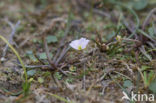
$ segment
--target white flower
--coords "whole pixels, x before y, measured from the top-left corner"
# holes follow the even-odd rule
[[[86,48],[86,47],[89,42],[89,40],[85,38],[80,38],[82,39],[72,41],[69,45],[73,48],[77,50],[81,50]]]
[[[0,60],[2,62],[4,62],[6,60],[3,56]]]

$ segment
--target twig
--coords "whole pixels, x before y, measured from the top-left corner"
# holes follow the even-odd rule
[[[53,62],[57,62],[56,61],[61,51],[62,46],[61,48],[60,46],[57,50],[57,51],[53,59]]]
[[[51,65],[26,65],[24,66],[28,69],[33,69],[38,68],[36,69],[41,68],[42,70],[46,70],[44,71],[48,70],[51,71],[50,67],[51,69]],[[58,69],[60,72],[66,76],[68,76],[66,72],[61,69],[65,67],[64,65],[59,68]],[[21,64],[17,63],[16,64],[21,67]],[[42,69],[43,68],[48,68],[46,69]]]
[[[51,66],[51,69],[58,70],[63,73],[63,74],[67,76],[67,75],[62,69],[63,67],[59,69],[58,67],[57,69],[57,65],[51,60],[49,53],[49,50],[45,37],[43,39],[44,43],[44,47],[45,47],[46,54],[48,61]],[[59,60],[61,60],[65,54],[66,53],[66,51],[62,53],[65,53],[62,55],[60,56],[62,56]],[[58,61],[58,62],[59,62],[60,61]]]
[[[29,42],[30,39],[31,41],[32,36],[30,36],[28,37],[17,46],[20,48],[21,48]]]
[[[15,26],[9,21],[7,19],[6,21],[9,25],[11,27],[12,31],[9,38],[9,43],[12,44],[14,35],[15,35],[16,29],[19,27],[20,21],[17,22]],[[7,43],[5,47],[3,50],[2,58],[1,59],[3,58],[4,60],[4,56],[5,57],[9,46],[8,45]]]
[[[138,40],[125,38],[122,38],[123,41],[127,41],[131,42],[140,43],[140,41]]]
[[[51,59],[49,54],[49,50],[46,39],[45,40],[45,36],[43,37],[44,47],[48,61],[52,68],[51,69],[57,70],[57,67],[56,66]]]
[[[56,67],[63,58],[70,48],[69,46],[67,47],[65,47],[62,51],[62,52],[59,57],[55,63]]]
[[[68,76],[66,72],[61,69],[67,66],[68,65],[63,65],[59,68],[58,69],[59,71],[66,76]]]
[[[35,68],[50,68],[52,66],[48,65],[25,65],[25,66],[27,69],[32,68],[32,69]],[[20,64],[16,64],[20,66],[22,65]]]

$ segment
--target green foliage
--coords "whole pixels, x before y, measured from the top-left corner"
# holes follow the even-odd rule
[[[29,50],[27,51],[26,52],[26,56],[29,57],[30,60],[34,62],[37,62],[38,61],[35,56],[34,57],[33,51]]]
[[[27,72],[28,77],[29,76],[33,76],[36,72],[36,70],[30,70],[28,71]]]
[[[73,82],[73,78],[68,78],[67,77],[66,82],[71,83]]]
[[[41,77],[38,77],[38,82],[42,84],[44,81],[45,80]]]
[[[24,70],[25,82],[23,84],[23,88],[24,94],[26,97],[29,91],[30,85],[30,83],[28,82],[27,71],[26,73],[26,68],[19,54],[14,48],[4,37],[0,35],[0,39],[2,39],[11,49],[17,57],[22,66],[23,70]]]
[[[19,33],[24,31],[24,25],[20,25],[17,29],[16,32]]]
[[[63,30],[59,30],[57,34],[58,39],[59,38],[62,38],[64,35],[64,31]]]
[[[132,4],[133,8],[137,10],[141,10],[145,8],[145,6],[146,8],[148,4],[148,0],[134,0]]]
[[[150,85],[149,84],[149,89],[154,93],[156,94],[156,78],[155,81],[154,79]]]
[[[74,66],[72,66],[68,69],[72,72],[74,72],[78,69]]]
[[[153,80],[154,78],[155,80],[154,76],[155,78],[155,73],[152,71],[149,72],[149,73],[146,71],[144,71],[143,74],[144,84],[145,88],[149,87],[149,86]]]
[[[30,85],[32,83],[28,82],[24,82],[22,86],[23,88],[24,94],[26,97],[29,93]]]
[[[39,59],[41,59],[46,60],[47,58],[47,56],[45,52],[41,53],[39,53]],[[50,58],[54,57],[53,56],[52,53],[49,54]]]
[[[119,3],[123,5],[125,5],[129,8],[132,8],[136,10],[141,10],[147,7],[147,6],[149,2],[149,0],[131,0],[123,2],[120,0],[103,0],[105,4],[107,2],[114,4],[119,4]]]
[[[56,36],[52,35],[48,36],[46,38],[48,44],[52,43],[56,43],[58,40]]]
[[[111,32],[113,33],[111,33],[107,35],[106,34],[106,39],[109,40],[113,37],[114,37],[116,33],[113,31]]]
[[[63,79],[62,78],[62,74],[58,73],[60,72],[55,72],[54,77],[58,79],[59,80]]]
[[[127,88],[132,86],[134,84],[129,80],[125,80],[123,86]]]
[[[47,71],[43,73],[43,76],[46,77],[50,76],[52,74],[48,71]]]
[[[141,68],[142,72],[143,71],[150,69],[151,67],[146,65],[142,65]]]
[[[153,38],[156,39],[156,35],[154,31],[154,27],[149,27],[148,30],[149,35]]]

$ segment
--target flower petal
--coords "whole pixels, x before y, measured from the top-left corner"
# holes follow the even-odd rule
[[[77,50],[78,50],[79,41],[77,40],[73,40],[75,41],[72,41],[69,45],[73,48]]]
[[[89,42],[90,41],[84,38],[82,38],[80,43],[81,43],[82,50],[83,49],[85,49],[87,45]]]
[[[85,38],[80,38],[82,39],[72,41],[69,45],[73,48],[77,50],[80,50],[85,49],[87,45],[89,42],[90,41]],[[80,48],[81,46],[81,49]]]

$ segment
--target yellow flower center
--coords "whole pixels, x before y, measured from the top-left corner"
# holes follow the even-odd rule
[[[120,42],[122,38],[120,37],[122,36],[117,35],[116,39],[119,43]]]
[[[82,50],[82,47],[80,46],[78,46],[78,50]]]

